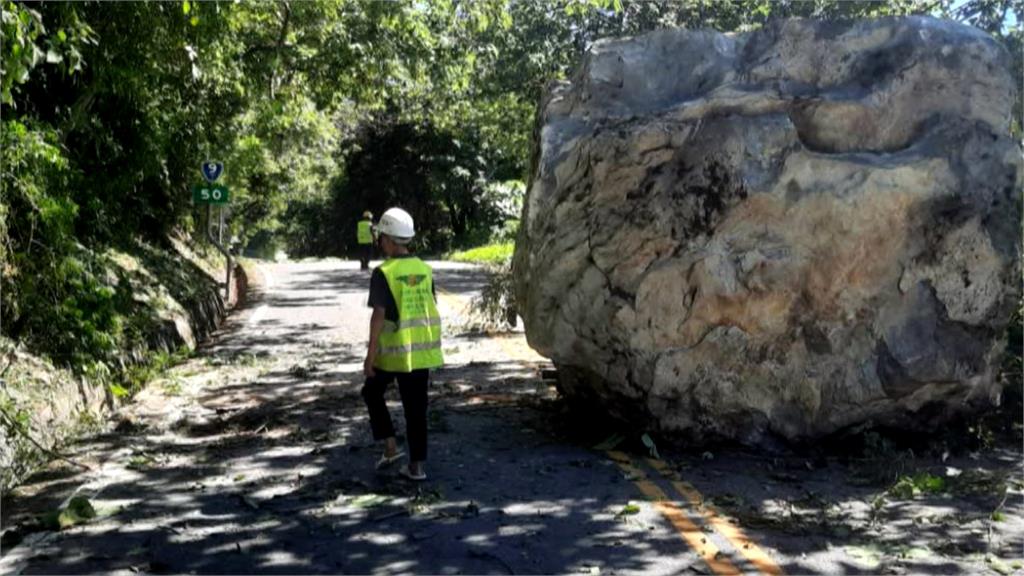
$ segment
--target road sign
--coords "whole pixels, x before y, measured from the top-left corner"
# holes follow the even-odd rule
[[[227,204],[229,201],[229,191],[228,187],[222,184],[205,184],[193,186],[193,201],[198,204]]]
[[[209,182],[214,182],[219,178],[223,171],[224,165],[220,162],[207,161],[203,163],[201,168],[204,178]]]

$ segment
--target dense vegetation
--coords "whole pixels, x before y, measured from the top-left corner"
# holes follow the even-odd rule
[[[3,0],[0,93],[0,250],[2,333],[78,371],[108,371],[118,351],[138,343],[144,329],[131,322],[131,285],[109,277],[111,250],[138,252],[140,245],[165,247],[170,237],[186,240],[200,236],[205,212],[191,204],[190,186],[200,180],[198,165],[207,157],[224,161],[233,197],[229,230],[242,246],[258,252],[281,248],[294,255],[343,255],[352,247],[355,219],[367,208],[377,214],[394,203],[410,209],[424,231],[419,248],[434,253],[512,239],[524,188],[535,105],[546,81],[566,77],[586,46],[602,36],[634,34],[667,26],[709,27],[721,30],[751,30],[778,16],[835,18],[914,13],[942,15],[968,22],[1001,38],[1010,48],[1020,74],[1021,29],[1013,23],[1024,20],[1024,1],[1012,0],[851,2],[744,0],[734,2],[619,0],[459,0],[214,2],[34,3]]]

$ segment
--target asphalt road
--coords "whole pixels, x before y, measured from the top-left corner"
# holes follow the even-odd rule
[[[950,479],[970,474],[1001,489],[897,499],[886,495],[899,462],[888,458],[863,464],[830,458],[661,448],[660,459],[650,458],[636,436],[615,443],[610,422],[574,413],[539,374],[548,364],[527,347],[522,334],[491,336],[467,333],[469,300],[486,281],[480,268],[433,262],[446,329],[446,367],[436,372],[431,385],[429,480],[418,485],[372,468],[377,456],[359,390],[370,312],[365,306],[369,275],[352,262],[329,261],[264,263],[258,281],[261,297],[233,317],[211,344],[142,393],[125,411],[117,430],[82,442],[74,457],[94,467],[88,472],[54,465],[5,501],[5,533],[0,572],[29,574],[240,573],[506,574],[951,573],[1014,570],[1024,533],[1018,449],[942,461],[915,458],[906,472],[925,470]],[[73,494],[88,497],[100,517],[58,532],[33,529],[32,517],[67,502]],[[398,429],[402,430],[401,405],[395,392],[388,402]]]

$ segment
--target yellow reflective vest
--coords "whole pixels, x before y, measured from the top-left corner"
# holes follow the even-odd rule
[[[398,322],[386,321],[379,338],[377,355],[373,366],[386,371],[407,373],[419,369],[440,367],[443,363],[441,344],[441,320],[434,300],[432,270],[417,257],[387,259],[380,267],[396,304],[399,316]]]
[[[371,222],[368,220],[360,220],[357,225],[357,240],[359,244],[371,244],[373,240],[371,229]]]

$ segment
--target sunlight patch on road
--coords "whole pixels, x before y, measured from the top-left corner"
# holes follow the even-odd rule
[[[261,567],[266,568],[278,566],[283,567],[289,572],[294,572],[294,567],[301,565],[310,565],[309,559],[304,557],[300,557],[288,551],[276,550],[270,553],[266,553],[261,556],[262,560]]]
[[[250,327],[254,326],[260,323],[266,315],[269,309],[269,304],[262,304],[257,309],[250,317],[247,323]],[[269,294],[274,285],[275,280],[272,274],[266,266],[259,265],[258,269],[263,277],[265,294]]]
[[[268,268],[261,265],[258,267],[264,280],[264,284],[267,290],[274,287],[275,281],[274,277]]]

